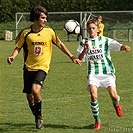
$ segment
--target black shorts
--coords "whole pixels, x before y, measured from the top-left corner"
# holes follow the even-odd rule
[[[24,84],[23,93],[27,93],[28,94],[32,93],[32,85],[35,84],[39,84],[43,89],[44,87],[43,86],[45,78],[46,78],[47,73],[46,72],[42,70],[34,71],[29,71],[26,69],[25,68],[23,74]]]

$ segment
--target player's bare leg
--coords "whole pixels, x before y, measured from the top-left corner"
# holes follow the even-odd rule
[[[120,100],[120,96],[118,95],[115,87],[110,86],[107,88],[111,98],[113,102],[113,105],[115,109],[118,116],[121,117],[123,112],[122,113],[122,109],[121,106],[119,102]]]

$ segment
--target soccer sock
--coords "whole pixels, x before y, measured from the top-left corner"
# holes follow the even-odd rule
[[[36,117],[42,118],[40,117],[42,117],[41,110],[42,103],[42,99],[38,100],[40,101],[35,101],[36,113]]]
[[[100,119],[99,108],[98,101],[94,101],[96,102],[91,102],[90,107],[91,105],[92,112],[94,117],[96,121],[100,122],[101,120]]]
[[[115,106],[119,103],[120,99],[120,96],[118,94],[118,100],[113,100],[113,105]]]
[[[36,110],[35,104],[31,104],[33,105],[29,105],[30,108],[34,116],[35,116]]]

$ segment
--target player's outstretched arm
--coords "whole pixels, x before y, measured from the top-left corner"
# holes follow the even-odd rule
[[[16,47],[13,52],[12,54],[13,55],[7,58],[7,62],[10,66],[11,65],[13,61],[20,51],[21,49],[17,47]]]
[[[130,47],[126,45],[122,45],[121,47],[121,51],[125,51],[128,52],[132,49]]]
[[[61,41],[60,46],[57,46],[67,55],[68,55],[73,62],[81,66],[81,61],[77,58],[72,55],[68,49],[64,44],[64,42],[63,44]]]

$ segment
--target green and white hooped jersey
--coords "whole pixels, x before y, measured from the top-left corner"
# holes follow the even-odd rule
[[[78,47],[77,52],[80,53],[82,52],[84,48],[84,44],[87,39],[88,41],[89,47],[87,51],[86,50],[87,65],[88,69],[87,67],[87,74],[101,75],[102,74],[115,74],[115,69],[113,64],[111,60],[110,53],[111,50],[118,51],[120,51],[120,49],[122,45],[123,44],[121,44],[114,40],[110,38],[102,36],[97,36],[97,37],[93,39],[94,38],[84,38]]]

